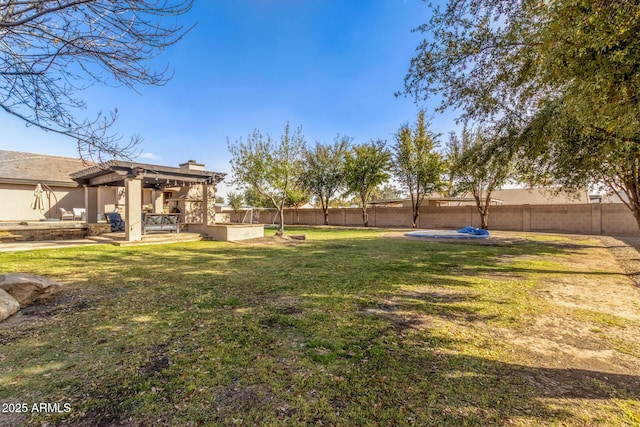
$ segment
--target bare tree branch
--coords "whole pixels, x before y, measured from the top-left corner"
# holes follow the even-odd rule
[[[5,111],[25,121],[27,125],[37,127],[76,139],[81,157],[107,156],[128,158],[134,155],[139,138],[134,136],[127,144],[120,144],[121,137],[111,133],[111,127],[117,117],[117,112],[91,120],[77,117],[86,106],[75,94],[94,83],[99,83],[134,88],[140,84],[151,85],[164,85],[172,76],[168,69],[154,70],[148,63],[167,47],[179,41],[189,30],[176,22],[168,23],[166,19],[183,15],[191,9],[194,0],[0,0],[0,106]]]

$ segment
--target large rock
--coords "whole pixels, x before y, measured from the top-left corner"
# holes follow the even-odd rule
[[[18,311],[20,309],[20,305],[18,301],[5,291],[0,288],[0,321],[1,321],[7,318]]]
[[[0,275],[0,288],[10,295],[23,307],[32,303],[44,300],[61,291],[62,285],[45,277],[23,273],[13,273],[11,274]]]

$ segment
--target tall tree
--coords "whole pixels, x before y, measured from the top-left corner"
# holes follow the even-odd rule
[[[405,93],[424,99],[435,94],[443,95],[440,109],[456,108],[462,111],[462,117],[480,122],[491,121],[512,134],[504,141],[519,151],[520,167],[533,182],[556,182],[569,189],[602,182],[611,192],[619,194],[635,216],[640,228],[640,133],[640,47],[640,4],[634,0],[607,1],[603,0],[582,1],[568,0],[526,2],[506,0],[449,0],[445,7],[435,7],[430,22],[418,28],[427,35],[411,64],[405,83]]]
[[[443,168],[442,156],[435,149],[437,145],[437,136],[428,130],[424,111],[420,111],[415,125],[412,129],[408,124],[403,125],[395,135],[396,142],[393,148],[394,153],[392,167],[393,173],[399,182],[409,191],[412,207],[412,227],[417,228],[420,209],[426,193],[440,191],[442,187],[441,175]]]
[[[345,174],[347,190],[356,195],[360,200],[362,204],[363,225],[368,228],[369,224],[367,209],[367,204],[370,200],[370,196],[377,186],[386,181],[390,176],[389,171],[391,159],[391,153],[386,147],[386,142],[382,140],[373,140],[368,143],[354,146],[345,154]]]
[[[0,2],[0,108],[34,126],[76,139],[80,156],[128,157],[135,153],[138,137],[134,137],[127,143],[122,143],[120,136],[110,133],[110,127],[116,119],[118,111],[92,119],[78,117],[85,104],[76,94],[94,82],[134,87],[139,84],[160,85],[165,84],[172,75],[165,69],[153,71],[150,61],[183,36],[186,30],[180,25],[167,23],[167,18],[180,16],[191,9],[193,0],[6,0]]]
[[[236,217],[236,222],[241,222],[239,217],[239,213],[242,209],[244,201],[244,198],[241,193],[237,192],[229,192],[227,195],[227,200],[229,205],[235,213]]]
[[[450,161],[447,162],[450,169],[449,175],[456,178],[454,183],[455,193],[471,193],[474,199],[481,218],[481,228],[489,229],[489,214],[492,193],[505,185],[513,172],[512,161],[512,155],[508,150],[509,145],[504,144],[495,137],[491,137],[486,130],[478,129],[474,132],[470,131],[465,125],[460,139],[455,133],[450,133],[449,148]]]
[[[465,148],[463,145],[463,141],[468,143],[469,139],[467,126],[465,125],[461,138],[454,132],[449,132],[449,139],[446,144],[445,148],[444,165],[445,186],[444,191],[445,194],[450,197],[456,197],[461,190],[457,186],[459,180],[458,171],[457,169],[460,167],[460,159]]]
[[[288,190],[285,202],[285,206],[293,208],[296,216],[295,219],[296,224],[300,224],[299,212],[299,208],[304,204],[309,201],[309,195],[301,186],[297,185],[292,188]]]
[[[269,199],[278,212],[280,222],[277,234],[281,236],[284,232],[284,222],[283,211],[288,193],[299,179],[302,169],[302,153],[305,143],[304,137],[300,127],[291,133],[289,123],[287,123],[283,134],[277,142],[268,135],[265,137],[257,130],[250,134],[245,143],[241,139],[232,144],[228,142],[228,147],[232,157],[230,161],[233,175],[233,183],[253,191]]]
[[[324,216],[324,224],[329,225],[328,212],[331,198],[345,185],[345,175],[344,171],[345,155],[349,147],[350,138],[337,136],[332,145],[325,145],[317,142],[313,148],[306,148],[303,155],[305,164],[301,179],[301,185],[319,201],[323,210]]]

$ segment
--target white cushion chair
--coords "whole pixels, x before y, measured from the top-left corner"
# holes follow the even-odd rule
[[[60,215],[60,219],[64,221],[65,220],[74,220],[74,213],[66,210],[63,208],[59,208]]]
[[[85,208],[74,208],[72,209],[73,213],[73,219],[81,221],[84,220],[85,216]]]

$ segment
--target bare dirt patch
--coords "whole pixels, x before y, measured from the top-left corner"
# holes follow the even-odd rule
[[[602,238],[582,236],[585,242],[590,239],[590,244],[577,244],[572,247],[566,246],[570,251],[570,259],[557,260],[570,270],[565,273],[555,272],[541,276],[537,295],[555,307],[546,315],[537,317],[523,330],[496,330],[497,334],[511,343],[535,366],[578,369],[636,376],[640,369],[640,289],[632,279],[633,264],[620,257],[620,251],[624,250],[628,259],[634,260],[640,257],[634,248],[622,245],[615,239],[607,237]]]
[[[240,418],[241,414],[250,413],[251,410],[257,407],[269,407],[273,408],[279,419],[287,418],[295,412],[284,400],[274,394],[268,387],[257,384],[245,384],[237,381],[216,393],[211,409],[216,415],[219,421],[228,420],[230,417],[236,419],[238,424],[244,424],[244,420]],[[251,421],[247,420],[249,423],[253,422],[255,426],[260,424],[260,419],[256,418]]]
[[[582,321],[562,316],[549,315],[538,317],[531,326],[523,330],[500,329],[493,332],[515,346],[519,355],[524,357],[532,366],[551,368],[578,369],[599,372],[630,375],[636,375],[640,370],[640,361],[637,357],[618,350],[612,344],[612,339],[622,339],[622,333],[616,328],[598,326]],[[625,329],[624,334],[631,333],[638,336],[640,332],[637,328]]]
[[[102,291],[89,291],[85,289],[66,289],[49,300],[28,306],[0,323],[0,344],[7,344],[20,339],[37,334],[39,329],[44,325],[53,321],[59,316],[68,316],[89,310],[102,301],[116,298],[128,292],[129,288],[123,287]]]
[[[302,244],[306,241],[297,239],[287,235],[281,236],[274,235],[276,236],[267,236],[259,238],[254,239],[250,239],[239,241],[232,242],[241,245],[256,246],[294,246]]]

